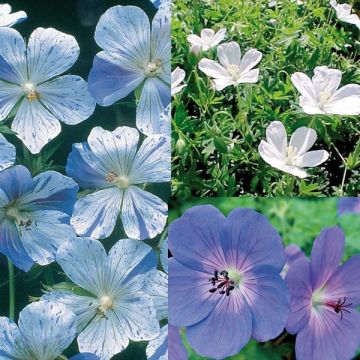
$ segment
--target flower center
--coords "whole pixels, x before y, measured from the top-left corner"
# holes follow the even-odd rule
[[[344,298],[340,298],[335,302],[327,301],[324,305],[329,307],[331,308],[336,312],[334,313],[340,314],[342,320],[345,312],[350,314],[352,312],[345,308],[351,307],[352,303],[347,303],[347,300],[345,296]]]
[[[227,67],[227,71],[235,82],[236,81],[240,78],[240,70],[239,66],[238,66],[234,64],[229,64]]]
[[[35,84],[28,82],[29,83],[25,83],[21,86],[29,102],[30,101],[39,100],[41,96],[40,97],[40,93],[37,90]]]
[[[218,292],[218,294],[223,295],[229,296],[231,291],[240,283],[241,279],[241,274],[237,271],[232,269],[228,271],[224,270],[220,271],[216,270],[214,271],[214,275],[209,280],[212,286],[209,290],[210,293],[214,293]]]
[[[326,104],[331,96],[331,93],[329,91],[325,90],[323,91],[321,91],[319,95],[319,102],[321,106],[325,105],[325,102]]]
[[[100,315],[105,315],[107,311],[113,307],[113,303],[111,298],[109,296],[105,295],[100,298],[99,304],[100,304],[97,310]]]
[[[11,207],[5,208],[5,216],[11,221],[15,222],[18,226],[23,227],[26,229],[27,229],[31,226],[33,221],[29,218],[26,218],[22,216],[17,208],[13,206],[9,206]]]
[[[113,184],[121,189],[127,189],[130,185],[130,181],[128,177],[124,176],[119,176],[113,171],[112,171],[107,175],[106,180],[107,181],[113,183]]]
[[[290,145],[287,148],[287,155],[285,161],[286,164],[292,166],[297,165],[299,158],[298,154],[297,153],[297,148],[294,147]]]
[[[145,70],[145,74],[150,77],[154,77],[159,75],[161,71],[162,64],[161,60],[155,59],[157,60],[150,61],[146,66],[144,70]]]

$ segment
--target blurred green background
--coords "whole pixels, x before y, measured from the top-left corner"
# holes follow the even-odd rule
[[[132,5],[141,7],[151,19],[157,11],[149,0],[18,0],[12,1],[3,1],[10,3],[13,12],[22,10],[26,11],[28,18],[25,22],[14,26],[26,40],[37,27],[52,27],[75,37],[80,47],[80,56],[75,65],[66,73],[79,75],[87,80],[95,54],[101,50],[95,42],[94,37],[95,28],[99,18],[108,8],[117,5]],[[86,141],[91,129],[96,126],[101,126],[106,129],[113,130],[119,126],[128,126],[135,127],[135,115],[136,107],[134,94],[132,94],[109,107],[103,107],[97,106],[93,115],[82,123],[75,126],[62,125],[62,132],[55,139],[45,146],[40,155],[31,155],[23,146],[20,140],[10,133],[11,119],[0,123],[0,132],[4,134],[8,140],[17,147],[17,164],[23,164],[29,168],[33,175],[51,169],[56,170],[65,174],[65,165],[73,143]],[[18,314],[30,301],[30,297],[36,298],[42,295],[43,284],[50,285],[67,280],[61,269],[57,264],[53,263],[46,267],[34,266],[30,272],[25,273],[15,268],[16,288],[16,319]],[[0,254],[0,316],[8,316],[9,307],[8,296],[8,274],[6,257]],[[122,353],[112,358],[117,360],[136,359],[146,359],[145,350],[147,342],[133,343]],[[118,222],[114,233],[102,242],[108,251],[116,241],[126,237],[122,228],[121,222]],[[146,185],[148,190],[166,201],[170,193],[170,186],[162,184]],[[161,236],[147,242],[157,251]],[[75,341],[65,354],[69,356],[77,353],[77,347]]]

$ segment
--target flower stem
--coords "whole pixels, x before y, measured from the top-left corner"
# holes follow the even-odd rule
[[[14,267],[12,263],[8,257],[8,264],[9,284],[9,318],[10,320],[14,320],[15,316],[15,284]]]

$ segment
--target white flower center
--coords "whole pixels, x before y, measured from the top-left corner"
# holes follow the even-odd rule
[[[11,207],[5,208],[5,215],[10,221],[15,222],[18,226],[23,227],[25,227],[25,229],[29,228],[32,224],[32,220],[30,218],[26,218],[22,216],[18,209],[14,206],[9,206]]]
[[[105,295],[106,296],[102,296],[99,301],[100,305],[98,308],[98,312],[103,315],[104,314],[110,309],[113,307],[113,303],[111,298],[109,296]]]
[[[232,268],[228,270],[228,275],[229,279],[233,281],[235,287],[237,287],[241,284],[242,280],[242,276],[240,272],[236,269],[234,268]]]
[[[154,61],[150,61],[146,66],[144,70],[145,70],[145,74],[149,77],[153,77],[158,76],[161,72],[162,64],[161,60],[152,60]]]
[[[233,80],[236,81],[240,78],[240,67],[235,64],[229,64],[227,68],[227,71]]]
[[[286,165],[295,166],[298,164],[299,158],[298,154],[297,153],[297,148],[290,145],[287,148],[287,155],[285,161]]]
[[[325,90],[323,91],[321,91],[319,95],[319,100],[320,106],[324,106],[327,103],[331,96],[331,93],[329,91]]]
[[[121,189],[127,189],[130,185],[130,180],[128,177],[124,176],[119,176],[113,171],[112,171],[107,175],[106,180],[106,181],[110,182]]]
[[[39,100],[40,98],[40,93],[38,92],[35,84],[29,82],[21,85],[22,89],[26,96],[29,102],[30,101]]]

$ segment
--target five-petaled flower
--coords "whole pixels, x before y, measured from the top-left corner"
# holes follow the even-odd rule
[[[189,343],[199,355],[220,359],[236,354],[247,344],[251,337],[259,341],[266,341],[276,337],[283,331],[289,312],[289,295],[286,285],[280,275],[285,263],[284,251],[280,236],[264,216],[250,209],[235,209],[226,218],[221,212],[212,206],[196,206],[185,212],[184,216],[170,224],[169,235],[169,247],[174,257],[169,259],[169,323],[178,327],[187,327],[186,331]]]
[[[231,42],[219,46],[217,49],[217,54],[220,64],[214,60],[206,59],[201,59],[198,65],[199,69],[211,78],[215,89],[220,91],[228,86],[232,85],[236,86],[242,83],[255,83],[258,81],[259,73],[259,69],[253,69],[260,61],[262,57],[262,53],[255,49],[249,49],[241,59],[241,55],[240,46],[235,42]]]
[[[289,144],[288,145],[286,129],[281,121],[274,121],[266,128],[266,141],[262,139],[258,148],[261,158],[273,167],[287,173],[289,173],[300,178],[304,178],[308,176],[308,173],[302,168],[318,166],[327,160],[329,156],[328,152],[324,150],[308,151],[314,144],[317,137],[316,133],[313,129],[305,127],[301,127],[295,130],[291,137]]]
[[[291,298],[291,313],[286,328],[292,334],[297,334],[296,341],[296,358],[300,360],[332,359],[347,360],[352,359],[360,345],[360,314],[357,308],[360,304],[360,285],[358,279],[358,275],[360,267],[360,255],[356,255],[341,266],[339,264],[343,255],[345,240],[343,231],[338,227],[323,230],[314,242],[310,262],[304,258],[296,261],[290,268],[285,279],[289,287]]]
[[[148,17],[144,11],[137,7],[131,6],[116,6],[109,9],[100,19],[95,31],[95,39],[98,45],[104,50],[96,55],[89,77],[89,89],[96,101],[103,106],[108,106],[125,97],[135,90],[141,93],[136,111],[136,120],[137,128],[146,135],[160,134],[160,116],[166,106],[170,103],[171,97],[170,93],[171,73],[170,65],[171,53],[170,26],[170,13],[166,10],[159,10],[153,19],[151,28]]]
[[[188,35],[187,39],[191,46],[191,50],[193,53],[197,53],[201,51],[207,51],[219,45],[221,41],[223,41],[226,35],[226,29],[221,29],[215,33],[215,31],[211,29],[202,29],[200,36],[193,34]]]
[[[35,262],[41,265],[46,265],[53,261],[58,247],[70,237],[75,236],[75,232],[70,224],[70,218],[75,204],[78,187],[73,180],[54,171],[47,171],[33,178],[28,170],[22,166],[16,166],[0,172],[0,251],[9,257],[16,266],[27,272]]]
[[[330,5],[335,9],[337,18],[342,21],[351,24],[356,25],[360,30],[360,19],[356,13],[351,13],[352,9],[351,5],[346,3],[340,4],[338,4],[336,0],[330,0]]]
[[[70,345],[75,337],[76,331],[76,317],[74,313],[67,309],[65,305],[48,301],[39,301],[31,304],[25,307],[20,313],[18,326],[12,321],[4,317],[0,317],[0,358],[4,360],[55,360]],[[83,354],[74,355],[70,360],[100,360],[95,354]]]
[[[124,230],[128,237],[135,239],[153,238],[163,230],[167,217],[167,204],[156,196],[142,189],[140,185],[146,183],[170,182],[170,146],[169,137],[162,135],[153,135],[146,138],[138,149],[139,133],[136,129],[127,127],[120,127],[112,132],[105,130],[100,127],[95,127],[90,133],[87,143],[75,144],[67,162],[67,174],[73,178],[83,189],[96,189],[93,193],[81,197],[76,203],[71,222],[79,235],[97,238],[105,238],[111,234],[115,226],[120,212]]]
[[[11,166],[15,163],[16,155],[16,151],[15,146],[8,142],[2,134],[0,134],[0,171],[1,171]]]
[[[171,73],[171,95],[174,95],[180,92],[186,85],[187,84],[180,84],[182,83],[184,79],[186,74],[184,70],[178,67]]]
[[[61,129],[60,121],[70,125],[75,125],[86,119],[94,112],[95,102],[90,95],[87,84],[81,77],[73,75],[57,76],[70,68],[78,58],[79,48],[75,38],[51,28],[46,29],[38,28],[31,34],[27,47],[23,38],[16,30],[9,28],[0,28],[0,120],[4,120],[15,106],[18,106],[11,128],[33,154],[39,153],[43,147],[60,133]]]
[[[78,325],[77,331],[79,335],[77,339],[80,351],[87,351],[92,352],[99,356],[101,360],[108,360],[114,355],[124,350],[128,345],[130,340],[137,341],[152,340],[158,336],[160,329],[152,299],[144,290],[145,282],[150,281],[157,262],[156,255],[151,247],[142,242],[128,239],[119,240],[112,248],[108,255],[100,242],[89,238],[77,238],[64,244],[59,248],[56,259],[70,280],[82,288],[77,291],[55,291],[45,294],[43,298],[63,303],[77,315]]]
[[[349,115],[360,115],[360,85],[354,84],[349,84],[339,88],[342,77],[342,73],[340,70],[328,68],[327,66],[319,66],[314,69],[314,75],[311,80],[306,74],[299,72],[295,73],[291,77],[292,82],[301,95],[299,99],[299,103],[304,112],[308,114],[326,114]]]
[[[24,11],[20,11],[13,13],[11,13],[11,6],[8,4],[0,4],[0,27],[10,27],[27,19],[27,15]]]

